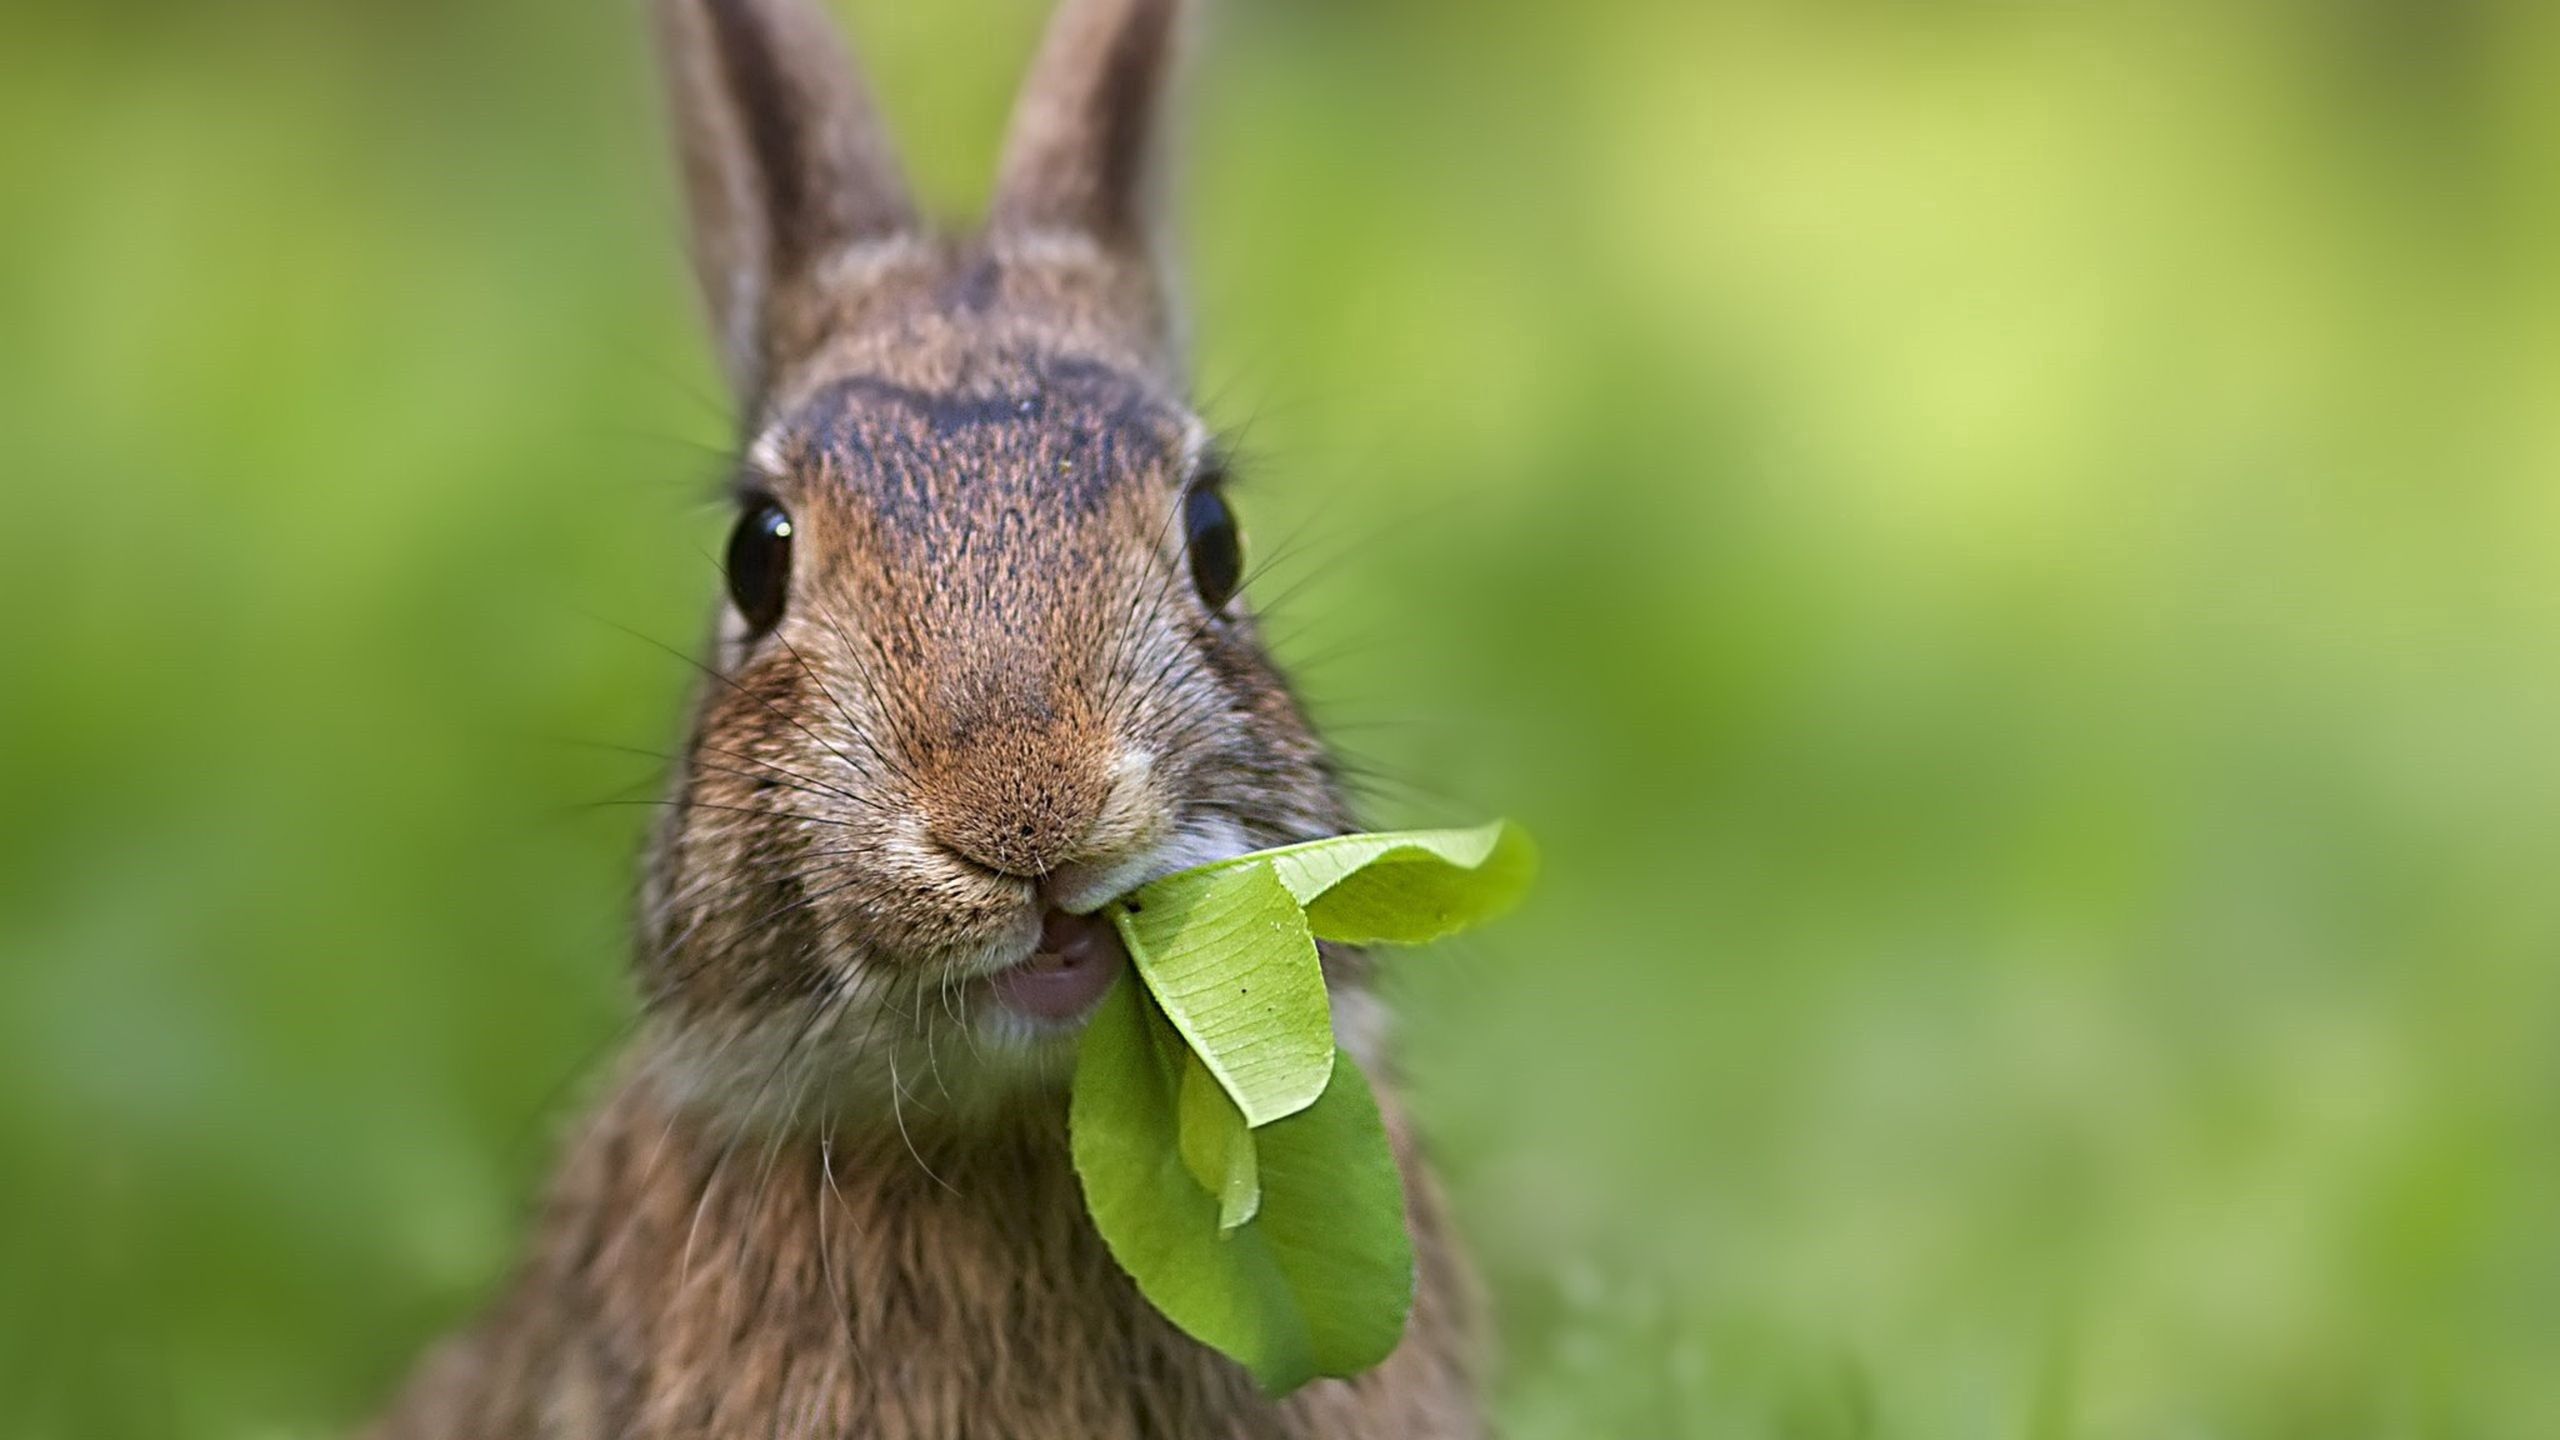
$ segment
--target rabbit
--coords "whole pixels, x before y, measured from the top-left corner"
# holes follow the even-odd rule
[[[1267,1398],[1239,1365],[1176,1330],[1121,1273],[1088,1218],[1067,1149],[1066,1094],[1079,1027],[1129,962],[1098,907],[1157,875],[1253,850],[1355,829],[1332,763],[1238,597],[1240,548],[1219,448],[1182,396],[1182,335],[1157,224],[1164,102],[1184,17],[1180,0],[1062,0],[1016,106],[984,228],[950,235],[921,220],[846,48],[815,0],[655,0],[699,284],[743,422],[726,585],[692,729],[644,869],[635,954],[643,1018],[550,1182],[527,1254],[487,1314],[427,1356],[369,1431],[376,1440],[717,1440],[795,1436],[928,1440],[1474,1437],[1482,1432],[1474,1285],[1395,1095],[1381,1087],[1417,1247],[1416,1295],[1405,1339],[1374,1371]],[[1339,1032],[1377,1075],[1386,1023],[1351,954],[1327,955]]]

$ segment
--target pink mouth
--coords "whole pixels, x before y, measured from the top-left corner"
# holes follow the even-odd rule
[[[995,1001],[1018,1014],[1045,1021],[1062,1022],[1080,1019],[1096,1005],[1129,963],[1125,947],[1109,920],[1099,915],[1077,916],[1053,910],[1046,915],[1036,952],[1025,960],[991,977],[988,982]]]

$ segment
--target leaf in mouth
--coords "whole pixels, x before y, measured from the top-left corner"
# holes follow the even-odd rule
[[[1147,1300],[1186,1332],[1244,1364],[1267,1391],[1283,1394],[1319,1376],[1352,1376],[1382,1361],[1399,1341],[1413,1300],[1414,1272],[1400,1170],[1373,1094],[1354,1060],[1336,1048],[1316,938],[1355,943],[1423,943],[1481,923],[1516,905],[1536,868],[1534,849],[1518,827],[1502,821],[1473,829],[1342,836],[1239,857],[1161,878],[1109,907],[1138,981],[1116,985],[1087,1026],[1074,1081],[1070,1120],[1073,1156],[1096,1229]]]

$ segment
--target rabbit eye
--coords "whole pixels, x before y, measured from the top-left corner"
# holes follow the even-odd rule
[[[1212,611],[1223,610],[1241,583],[1243,562],[1241,538],[1230,508],[1214,486],[1196,486],[1186,495],[1184,516],[1191,575],[1202,599]]]
[[[726,572],[730,596],[754,637],[769,632],[781,619],[787,596],[793,523],[785,511],[769,498],[751,502],[731,535],[726,552]]]

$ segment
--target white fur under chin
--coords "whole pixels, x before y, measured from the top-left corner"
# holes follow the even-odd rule
[[[815,1000],[786,1012],[661,1024],[645,1045],[645,1073],[669,1103],[745,1134],[822,1133],[889,1122],[904,1130],[945,1130],[1016,1105],[1027,1095],[1063,1086],[1073,1072],[1075,1034],[1062,1028],[1045,1035],[992,1033],[978,1018],[936,1014],[917,1026],[903,1009],[883,1011],[862,1004]]]

